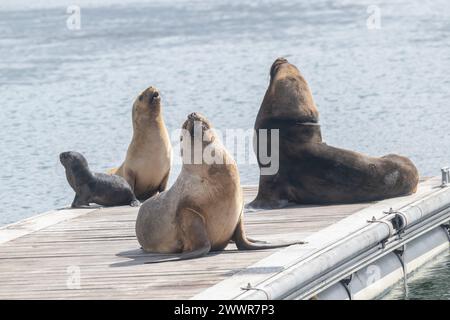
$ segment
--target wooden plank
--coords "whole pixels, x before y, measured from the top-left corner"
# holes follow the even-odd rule
[[[144,264],[162,256],[155,254],[148,254],[141,252],[134,231],[137,208],[125,207],[79,210],[66,210],[49,213],[43,218],[31,219],[0,229],[0,279],[0,299],[169,299],[190,298],[206,289],[243,271],[249,266],[275,253],[280,249],[254,251],[238,251],[231,243],[224,252],[210,254],[204,258],[188,261],[159,264]],[[271,241],[282,240],[286,241],[303,239],[320,230],[370,205],[370,203],[360,204],[328,206],[303,206],[291,207],[280,210],[245,212],[245,223],[248,234],[253,237]],[[80,276],[80,288],[71,289],[70,282],[73,277],[72,268],[78,268]],[[256,194],[257,187],[244,187],[244,194],[247,202],[252,200]],[[4,230],[13,231],[14,236],[7,236]]]
[[[55,210],[36,216],[26,219],[20,221],[0,228],[0,245],[7,242],[18,238],[36,231],[41,230],[47,227],[58,223],[64,221],[69,220],[74,218],[97,210],[91,208],[89,209]]]

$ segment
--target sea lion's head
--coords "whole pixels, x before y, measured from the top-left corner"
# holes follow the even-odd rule
[[[200,113],[195,112],[188,115],[187,119],[184,123],[182,127],[183,131],[187,133],[190,137],[192,142],[197,141],[201,141],[204,146],[209,144],[215,141],[216,137],[212,125],[208,119]]]
[[[150,86],[141,93],[137,97],[133,105],[133,121],[139,123],[143,121],[147,121],[156,117],[160,114],[161,106],[161,97],[160,93],[158,89],[152,86]]]
[[[287,66],[291,65],[286,58],[282,57],[278,57],[273,63],[270,70],[270,76],[272,80],[275,76],[280,67],[284,65]]]
[[[180,149],[181,155],[185,164],[201,163],[205,163],[204,154],[204,150],[209,147],[208,151],[214,152],[214,148],[216,147],[215,142],[218,141],[216,134],[212,125],[208,119],[200,113],[195,112],[190,114],[189,114],[182,126],[182,133],[180,139],[181,151]]]
[[[83,155],[77,152],[71,151],[67,151],[69,152],[64,152],[60,154],[60,161],[63,166],[67,169],[67,168],[88,167],[88,165],[87,161]]]
[[[264,122],[272,120],[303,122],[318,122],[319,114],[313,99],[312,94],[307,82],[303,77],[297,67],[289,62],[286,58],[277,58],[273,63],[270,69],[270,83],[260,109],[257,120],[257,127]]]
[[[66,174],[77,181],[77,184],[83,184],[87,182],[92,178],[92,174],[89,169],[88,162],[82,154],[72,151],[67,152],[60,153],[60,163],[64,166],[66,170]]]

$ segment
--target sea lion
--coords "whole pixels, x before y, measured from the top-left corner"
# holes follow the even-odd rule
[[[89,168],[87,161],[83,155],[77,152],[69,151],[71,152],[64,152],[60,154],[60,160],[65,169],[68,182],[76,194],[72,204],[72,208],[87,206],[91,203],[95,203],[104,206],[117,206],[122,205],[139,206],[140,202],[136,198],[131,188],[125,179],[116,175],[112,175],[100,173],[92,173]]]
[[[203,116],[197,113],[191,113],[183,125],[181,152],[183,157],[183,164],[181,172],[173,186],[168,190],[149,199],[140,208],[136,223],[136,232],[137,238],[143,250],[147,252],[164,253],[183,253],[177,257],[150,262],[169,261],[196,258],[207,254],[209,251],[223,250],[232,239],[239,250],[252,250],[273,248],[287,246],[295,243],[272,244],[249,240],[246,236],[243,223],[243,198],[238,169],[234,160],[216,136],[209,121]],[[207,159],[202,150],[208,150],[215,160]],[[196,146],[200,146],[201,158],[195,159]]]
[[[350,203],[372,201],[415,193],[418,183],[419,175],[415,166],[408,158],[391,154],[379,158],[371,157],[355,152],[329,146],[323,142],[319,122],[319,114],[307,82],[296,67],[283,58],[278,58],[273,64],[270,71],[270,83],[263,100],[255,122],[256,140],[255,150],[260,168],[264,167],[260,160],[259,151],[259,129],[279,129],[279,150],[270,150],[279,157],[279,171],[272,175],[260,175],[258,195],[249,206],[255,208],[271,208],[284,206],[289,202],[308,204]]]
[[[116,170],[109,172],[125,178],[128,182],[139,200],[145,200],[157,193],[165,190],[166,188],[169,176],[171,163],[171,145],[168,133],[165,126],[162,112],[161,97],[159,91],[154,87],[150,86],[140,94],[134,102],[132,111],[133,129],[133,137],[128,149],[124,163]]]

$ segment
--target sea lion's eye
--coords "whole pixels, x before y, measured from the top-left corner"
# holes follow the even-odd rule
[[[139,95],[138,99],[140,99],[138,100],[142,102],[143,98],[143,97],[142,93],[141,95]]]

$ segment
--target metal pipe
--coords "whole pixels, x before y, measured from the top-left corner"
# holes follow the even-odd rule
[[[403,228],[406,228],[422,220],[426,217],[443,210],[447,209],[450,205],[450,188],[444,188],[436,192],[405,207],[400,209],[402,213],[402,219],[406,219],[403,222]]]
[[[349,287],[355,300],[365,299],[363,300],[378,298],[388,292],[389,288],[405,279],[405,270],[409,275],[425,264],[431,259],[438,255],[445,250],[445,244],[449,249],[449,244],[445,232],[441,227],[437,227],[415,239],[408,243],[406,249],[403,253],[402,262],[395,253],[395,250],[357,270],[353,275],[353,280],[350,282]],[[342,288],[341,282],[338,282],[314,295],[317,300],[343,300],[348,299],[348,295]],[[405,263],[406,269],[402,268]]]
[[[380,248],[375,247],[366,251],[362,254],[340,265],[312,281],[284,299],[306,299],[311,297],[316,293],[326,289],[341,279],[345,278],[356,271],[375,263],[381,259],[382,260],[388,255],[395,256],[394,251],[400,248],[404,245],[418,240],[422,242],[422,236],[432,234],[438,233],[438,229],[442,230],[439,226],[448,221],[450,214],[450,208],[434,215],[425,221],[420,222],[409,229],[399,237],[393,237]]]
[[[245,299],[282,299],[327,273],[363,253],[385,242],[396,233],[392,231],[395,229],[397,234],[404,231],[408,227],[420,222],[429,217],[444,210],[450,206],[450,188],[444,188],[434,193],[401,209],[401,214],[394,212],[383,218],[371,222],[383,222],[381,223],[373,223],[368,227],[350,237],[346,241],[341,243],[320,255],[315,257],[307,263],[294,265],[274,276],[257,286],[262,291],[254,291],[245,293],[238,298]],[[398,223],[397,219],[402,219],[401,223]]]
[[[313,279],[346,260],[351,258],[365,251],[370,247],[378,246],[380,242],[387,239],[392,235],[392,231],[387,224],[382,223],[372,224],[370,231],[360,233],[330,250],[314,258],[306,264],[302,264],[297,268],[294,266],[282,272],[277,276],[271,279],[270,283],[265,286],[257,286],[265,292],[257,291],[249,292],[242,297],[245,299],[250,299],[265,300],[268,296],[271,299],[282,299],[289,294]]]

